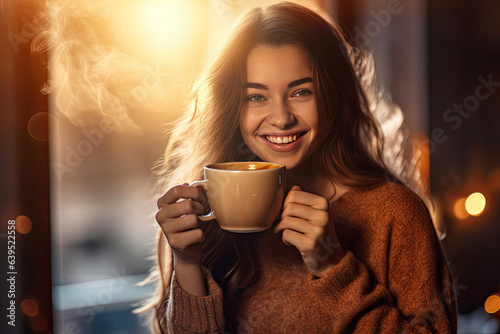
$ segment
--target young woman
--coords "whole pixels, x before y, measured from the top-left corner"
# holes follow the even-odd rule
[[[241,17],[226,46],[199,81],[190,110],[171,133],[161,167],[161,186],[166,192],[159,198],[156,218],[161,228],[157,249],[157,296],[150,306],[156,309],[154,324],[156,332],[181,333],[399,333],[450,333],[456,331],[456,306],[452,279],[429,213],[423,201],[395,175],[389,152],[395,152],[384,140],[374,92],[362,70],[365,58],[347,43],[339,27],[321,15],[293,3],[281,3],[270,6],[255,8]],[[253,234],[234,234],[223,230],[214,222],[200,222],[196,216],[204,211],[204,195],[201,190],[185,183],[201,179],[203,166],[211,163],[237,160],[263,160],[286,165],[287,191],[281,216],[269,230]]]

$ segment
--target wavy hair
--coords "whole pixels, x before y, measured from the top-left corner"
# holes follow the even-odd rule
[[[403,130],[402,113],[376,86],[372,60],[368,54],[357,49],[348,42],[340,26],[325,15],[296,4],[286,2],[250,9],[239,18],[222,51],[199,79],[193,92],[191,105],[170,132],[167,146],[163,157],[156,167],[160,190],[164,191],[177,184],[201,179],[204,165],[216,162],[251,160],[257,159],[243,141],[239,128],[239,116],[243,107],[247,56],[252,49],[259,45],[279,46],[293,43],[306,52],[313,72],[320,126],[319,132],[320,146],[313,156],[313,161],[332,182],[356,188],[372,187],[388,180],[398,180],[409,185],[416,179],[414,161],[408,158],[407,137]],[[231,319],[235,303],[242,292],[258,279],[258,264],[253,251],[258,234],[248,235],[231,234],[210,223],[201,225],[207,235],[203,244],[203,265],[210,270],[224,292],[224,307],[227,324]],[[172,273],[172,252],[160,228],[157,243],[157,265],[149,279],[158,281],[156,296],[143,309],[157,308],[153,323],[155,332],[161,332],[165,325],[165,304]],[[414,183],[413,190],[422,195],[422,184]]]

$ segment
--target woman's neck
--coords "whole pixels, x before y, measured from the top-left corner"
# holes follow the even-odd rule
[[[335,201],[344,195],[350,188],[334,182],[328,178],[328,176],[321,172],[319,168],[315,168],[312,163],[307,164],[305,163],[291,170],[287,170],[286,175],[286,187],[287,193],[294,185],[298,185],[304,191],[319,195],[327,199],[331,202]]]

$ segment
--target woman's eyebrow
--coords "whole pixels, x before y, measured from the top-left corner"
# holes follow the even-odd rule
[[[245,84],[245,88],[251,88],[260,89],[269,90],[269,87],[266,85],[261,84],[257,83],[252,83],[250,82]]]
[[[313,82],[313,79],[310,77],[306,77],[290,82],[287,87],[290,88],[300,85],[304,83]],[[250,82],[245,84],[245,88],[251,88],[260,89],[269,90],[269,87],[266,85],[258,83],[254,83]]]
[[[304,83],[313,82],[313,79],[310,77],[305,77],[291,82],[290,84],[289,82],[288,88],[289,88],[300,85]]]

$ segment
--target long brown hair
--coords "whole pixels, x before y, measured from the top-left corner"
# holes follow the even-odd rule
[[[239,128],[239,114],[243,107],[247,54],[258,45],[280,46],[286,44],[296,44],[305,51],[313,71],[320,125],[320,146],[313,156],[313,160],[323,173],[336,183],[359,188],[373,186],[396,178],[389,163],[390,159],[384,152],[384,136],[380,127],[382,118],[375,117],[381,106],[396,113],[400,111],[389,102],[376,102],[380,97],[374,87],[367,56],[349,44],[339,26],[328,18],[314,11],[293,3],[279,3],[246,11],[239,19],[224,48],[208,69],[200,78],[193,93],[191,105],[170,133],[167,147],[164,155],[157,167],[160,189],[164,191],[174,185],[201,179],[203,166],[215,162],[257,159],[244,143]],[[217,224],[202,224],[207,239],[203,242],[203,265],[210,270],[224,292],[225,316],[229,323],[234,305],[241,293],[258,279],[258,265],[253,253],[257,236],[232,234],[220,229]],[[151,278],[159,281],[155,297],[145,309],[155,307],[159,314],[152,319],[157,332],[164,324],[164,309],[162,305],[169,290],[172,271],[172,253],[160,228],[158,235],[157,254],[157,265]]]

